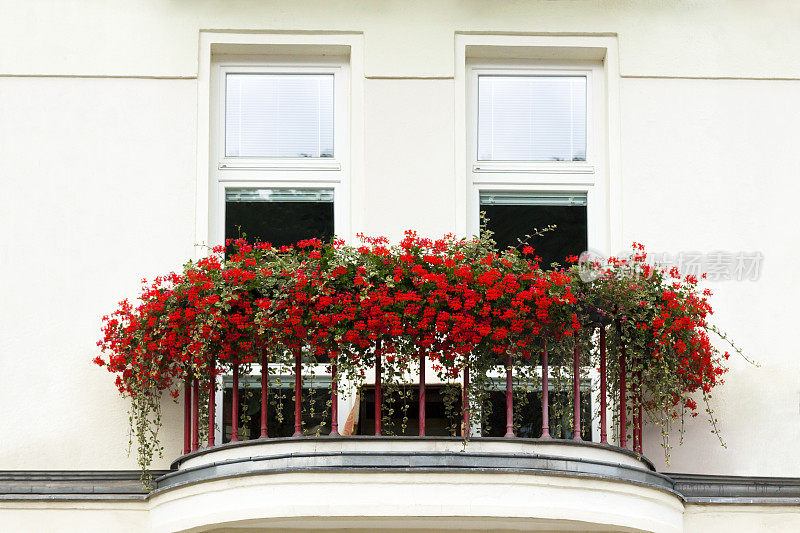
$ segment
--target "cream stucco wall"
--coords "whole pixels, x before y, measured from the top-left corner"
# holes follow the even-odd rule
[[[0,504],[3,529],[10,531],[40,531],[47,528],[62,532],[105,531],[109,533],[138,533],[151,530],[152,524],[148,502],[105,502],[101,503],[85,502],[9,502]],[[683,523],[676,528],[687,533],[748,533],[760,531],[787,532],[800,530],[800,515],[792,506],[736,505],[706,505],[691,504],[683,506]],[[456,521],[451,518],[403,518],[327,520],[321,523],[334,527],[338,533],[372,530],[378,525],[388,533],[407,531],[412,527],[417,531],[431,533],[457,530],[462,531],[481,531],[534,530],[553,530],[554,522],[530,519],[472,518],[463,517]],[[263,520],[250,526],[239,524],[235,527],[222,527],[205,530],[214,532],[283,531],[290,530],[296,533],[319,531],[320,520],[310,517],[289,520]],[[564,515],[559,531],[585,531],[590,527],[586,523],[572,522]],[[599,524],[595,530],[606,531],[610,529]],[[608,487],[593,486],[592,489],[604,490]]]
[[[714,393],[713,405],[728,449],[722,449],[701,416],[687,426],[686,444],[673,450],[672,471],[706,473],[800,475],[796,442],[800,439],[800,369],[791,335],[797,315],[791,303],[800,298],[800,290],[795,282],[800,262],[795,226],[798,219],[794,200],[800,192],[800,162],[795,155],[799,137],[794,128],[800,121],[800,81],[625,79],[621,87],[624,242],[643,240],[653,249],[676,252],[699,250],[760,251],[765,256],[760,281],[727,281],[707,284],[715,291],[715,322],[729,332],[762,366],[757,369],[733,354],[725,385]],[[646,436],[646,455],[665,468],[656,428]]]
[[[135,468],[135,462],[126,458],[128,426],[127,408],[104,369],[86,363],[95,351],[100,316],[114,309],[116,301],[135,294],[141,277],[152,277],[178,267],[193,254],[194,218],[195,82],[187,80],[94,79],[75,78],[0,78],[0,153],[4,191],[0,198],[0,220],[3,227],[1,268],[5,278],[0,315],[3,371],[0,381],[4,426],[9,430],[0,445],[0,469],[100,469]],[[165,422],[181,424],[168,403]]]
[[[759,531],[780,532],[800,531],[800,514],[795,506],[743,505],[687,505],[684,515],[684,529],[687,533],[692,532],[715,533],[746,533]]]
[[[406,226],[434,234],[457,229],[454,190],[460,139],[455,99],[455,32],[604,34],[616,39],[619,50],[619,133],[622,211],[612,214],[621,221],[622,241],[639,240],[660,251],[700,250],[761,251],[766,259],[760,281],[717,283],[717,319],[763,366],[754,369],[734,357],[727,385],[713,400],[729,448],[721,449],[700,418],[688,425],[685,445],[674,450],[670,470],[688,472],[798,476],[800,469],[795,443],[800,439],[800,372],[792,339],[799,258],[795,235],[800,105],[799,11],[796,2],[490,2],[180,2],[4,2],[0,30],[0,159],[4,190],[0,197],[0,268],[5,279],[0,310],[0,388],[6,432],[0,444],[0,469],[134,469],[134,461],[126,456],[127,414],[107,372],[92,365],[100,317],[124,297],[135,296],[139,279],[170,271],[194,254],[196,206],[199,29],[364,32],[364,187],[355,197],[367,231],[397,236]],[[164,429],[165,459],[153,466],[165,467],[180,451],[180,409],[168,402]],[[647,432],[646,454],[666,469],[654,432]]]
[[[103,531],[110,533],[141,533],[150,529],[149,514],[146,502],[122,502],[118,501],[102,502],[83,502],[79,501],[65,502],[35,502],[17,501],[15,502],[0,502],[0,525],[4,531],[23,532],[48,531],[70,532],[68,533]]]
[[[395,0],[391,1],[315,0],[299,3],[289,0],[185,1],[163,2],[159,0],[126,1],[14,2],[6,0],[0,28],[0,49],[24,51],[0,56],[0,73],[29,74],[176,76],[187,77],[197,75],[197,32],[201,29],[354,31],[366,34],[365,73],[369,76],[453,76],[453,32],[607,33],[620,35],[622,74],[638,76],[749,77],[800,77],[800,37],[795,30],[800,14],[800,6],[791,0],[748,1],[744,0],[678,1],[642,0],[634,2],[619,0],[518,0],[497,3],[485,0]]]

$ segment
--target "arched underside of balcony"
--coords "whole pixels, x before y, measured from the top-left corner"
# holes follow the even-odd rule
[[[195,452],[176,460],[177,470],[157,479],[158,487],[150,496],[151,520],[154,531],[180,531],[317,529],[454,530],[627,531],[681,532],[684,506],[669,479],[653,471],[647,459],[612,446],[567,441],[526,439],[475,439],[465,443],[460,439],[434,438],[366,438],[362,437],[273,439],[246,441]]]

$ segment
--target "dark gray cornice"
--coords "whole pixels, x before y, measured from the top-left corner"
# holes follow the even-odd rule
[[[178,471],[152,471],[159,492],[188,484],[235,476],[277,473],[295,471],[335,471],[434,472],[511,472],[569,476],[613,480],[647,486],[676,494],[689,504],[780,505],[800,505],[800,478],[786,477],[734,476],[678,473],[662,474],[634,468],[595,461],[538,455],[449,452],[339,452],[322,454],[306,453],[227,460]],[[100,500],[145,501],[151,493],[143,488],[138,470],[97,471],[20,471],[0,471],[0,500]]]
[[[124,470],[98,470],[96,471],[0,471],[0,500],[145,500],[149,492],[143,488],[140,471]],[[153,477],[162,476],[169,471],[152,471]]]
[[[675,490],[681,494],[688,503],[709,504],[791,504],[800,505],[800,478],[782,477],[734,476],[675,473],[671,473],[667,476],[672,480]]]

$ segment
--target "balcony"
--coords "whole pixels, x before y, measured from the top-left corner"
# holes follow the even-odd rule
[[[109,358],[95,360],[116,375],[118,388],[131,396],[141,466],[147,466],[156,448],[158,403],[166,390],[183,399],[183,451],[147,498],[154,531],[198,531],[237,528],[296,529],[344,528],[383,529],[682,531],[683,500],[670,479],[657,473],[642,453],[644,413],[662,425],[698,408],[692,394],[720,385],[727,357],[709,342],[709,306],[697,280],[648,266],[642,245],[636,245],[632,259],[609,259],[609,265],[542,270],[529,248],[496,252],[490,239],[420,239],[412,232],[395,248],[380,237],[359,248],[309,241],[288,249],[236,241],[215,249],[212,255],[146,287],[136,308],[125,302],[106,321],[101,345]]]
[[[211,395],[208,410],[210,423],[203,446],[200,442],[200,384],[194,379],[184,391],[184,454],[173,462],[171,471],[155,480],[156,488],[150,495],[152,523],[155,531],[210,530],[221,528],[309,529],[354,527],[366,529],[559,530],[681,531],[683,504],[670,479],[658,473],[641,453],[641,416],[634,410],[617,411],[615,419],[630,431],[616,432],[616,442],[609,442],[609,415],[625,403],[625,396],[610,398],[607,389],[605,327],[593,333],[601,366],[595,380],[594,408],[598,415],[593,425],[585,418],[591,393],[582,386],[586,375],[577,348],[573,353],[571,398],[552,394],[547,347],[543,347],[535,374],[541,376],[540,403],[528,407],[541,413],[541,432],[534,438],[517,437],[521,422],[514,419],[514,363],[503,368],[506,386],[495,389],[505,397],[505,437],[487,437],[470,408],[468,371],[461,373],[460,424],[453,435],[428,435],[430,399],[426,395],[439,384],[425,383],[426,371],[415,374],[416,435],[385,435],[386,418],[380,398],[386,392],[381,357],[377,357],[370,382],[360,390],[369,390],[373,401],[361,401],[373,410],[365,428],[352,430],[352,394],[349,421],[341,435],[338,386],[330,386],[329,434],[304,435],[304,396],[302,356],[296,353],[293,396],[294,436],[269,436],[270,364],[262,365],[259,409],[260,435],[250,430],[243,441],[240,423],[242,383],[254,376],[240,376],[238,366],[234,366],[224,407],[233,410],[220,432],[218,403],[225,394]],[[566,422],[551,413],[559,408],[554,397],[572,405],[572,419]],[[329,366],[331,383],[336,384],[335,366]],[[631,450],[625,447],[627,432],[632,436]],[[427,367],[421,355],[418,369]],[[552,438],[551,433],[572,438]]]

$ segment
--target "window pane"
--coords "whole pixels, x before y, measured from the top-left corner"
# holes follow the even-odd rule
[[[514,393],[515,409],[515,433],[517,437],[530,438],[540,438],[542,433],[542,390],[525,392],[516,389]],[[573,411],[563,407],[569,405],[571,392],[549,389],[548,402],[550,416],[549,430],[553,438],[573,439],[572,421]],[[483,421],[481,435],[489,437],[501,437],[505,435],[506,427],[506,390],[489,391],[486,417]],[[581,386],[581,436],[583,440],[592,441],[591,419],[592,415],[590,389]]]
[[[334,235],[334,214],[333,191],[328,189],[226,189],[225,234],[226,240],[244,235],[252,242],[257,241],[268,242],[276,246],[288,245],[304,239],[315,238],[330,240]]]
[[[401,385],[395,390],[388,388],[382,390],[382,435],[419,436],[419,385],[415,384]],[[459,386],[451,387],[450,393],[453,400],[449,405],[445,398],[446,394],[445,387],[438,385],[426,385],[425,416],[426,436],[458,436],[461,432],[461,390]],[[374,435],[375,427],[375,385],[366,385],[361,387],[358,423],[355,434],[362,435]]]
[[[548,268],[554,261],[564,266],[567,255],[579,255],[588,248],[586,195],[571,193],[538,193],[519,191],[482,191],[480,195],[481,211],[485,212],[488,219],[487,228],[494,233],[493,237],[501,250],[510,247],[518,247],[519,240],[532,233],[537,229],[541,230],[551,225],[556,225],[554,230],[546,232],[541,236],[533,236],[529,243],[535,250],[536,254],[542,258],[541,267]]]
[[[284,376],[278,385],[275,378],[270,381],[268,397],[267,420],[267,429],[269,437],[291,437],[294,433],[294,397],[293,376]],[[301,399],[301,411],[302,431],[304,435],[328,435],[330,431],[330,389],[327,383],[321,383],[317,386],[303,385]],[[239,440],[258,439],[260,435],[261,399],[261,387],[256,378],[246,378],[241,381],[239,397]],[[232,386],[228,383],[223,390],[222,423],[223,443],[230,442],[232,434]]]
[[[547,77],[543,76],[484,76],[478,77],[478,159],[484,161],[586,161],[586,77],[580,76]]]
[[[309,74],[226,74],[225,153],[227,157],[333,157],[333,110],[334,78],[332,74],[323,75]]]

